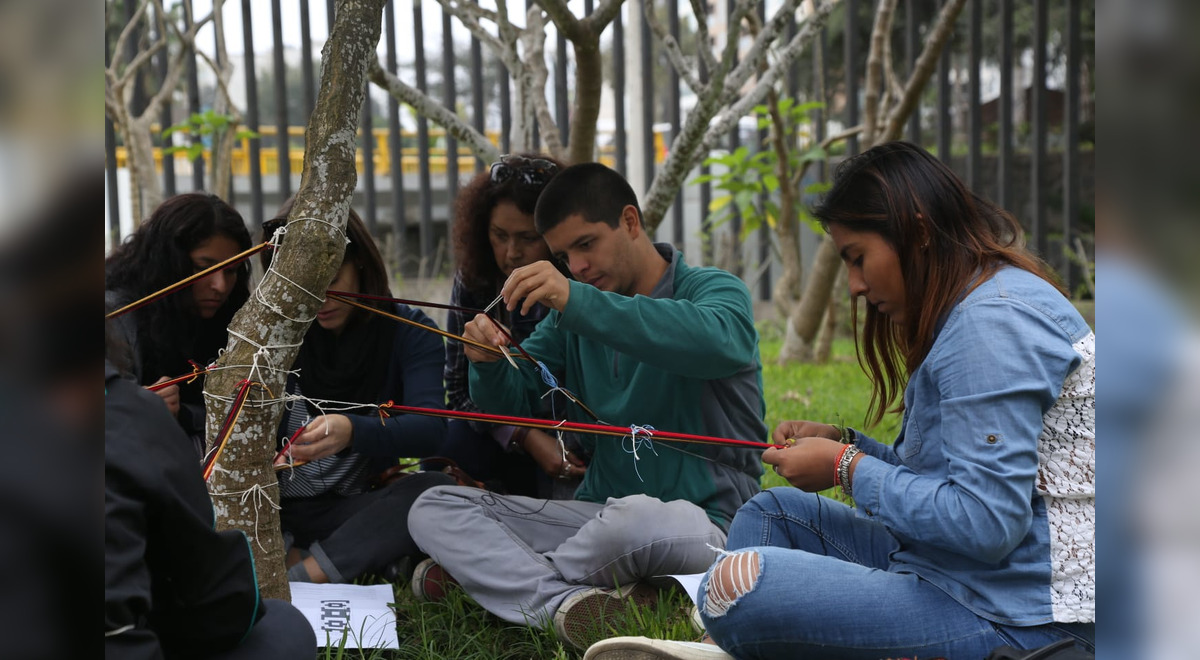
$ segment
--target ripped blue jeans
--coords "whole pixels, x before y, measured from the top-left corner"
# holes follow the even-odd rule
[[[1094,624],[1053,624],[1023,627],[996,624],[971,612],[934,585],[912,574],[888,572],[889,556],[900,544],[882,524],[856,516],[851,508],[839,502],[787,487],[761,492],[739,510],[731,526],[725,552],[710,569],[700,584],[701,616],[713,640],[738,659],[777,658],[863,659],[898,658],[982,660],[995,647],[1035,648],[1072,636],[1082,647],[1094,649]]]

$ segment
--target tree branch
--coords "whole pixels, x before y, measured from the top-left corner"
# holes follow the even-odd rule
[[[493,162],[499,158],[499,151],[485,135],[481,134],[455,114],[433,99],[405,83],[395,75],[385,70],[376,58],[368,64],[367,76],[370,81],[387,92],[399,101],[410,106],[419,114],[445,129],[447,133],[472,150],[473,154],[484,162]]]
[[[698,95],[702,93],[704,86],[699,81],[695,68],[688,64],[675,38],[667,32],[655,14],[653,1],[643,3],[645,19],[652,31],[664,46],[668,57],[675,69],[690,89]]]
[[[476,39],[486,46],[511,69],[512,64],[508,52],[513,49],[483,27],[479,19],[491,20],[501,27],[499,31],[502,37],[504,36],[503,24],[507,24],[507,20],[501,23],[498,13],[485,9],[474,3],[466,3],[455,0],[437,0],[446,11],[460,21]],[[515,58],[515,50],[511,57]]]
[[[890,31],[897,0],[881,0],[876,11],[867,63],[864,100],[864,142],[874,145],[874,139],[878,131],[878,120],[879,102],[883,83],[882,60],[885,48],[885,42]]]
[[[819,33],[838,0],[832,0],[818,6],[816,12],[809,17],[793,38],[780,54],[778,61],[760,78],[751,91],[743,95],[732,105],[728,107],[713,120],[705,136],[701,149],[706,152],[712,149],[718,139],[727,134],[739,118],[745,115],[766,96],[767,92],[786,71],[790,65]]]
[[[123,60],[126,44],[137,24],[139,23],[149,4],[149,0],[142,0],[131,19],[122,30],[114,46],[110,63],[108,68],[115,72],[119,69],[119,63]],[[106,3],[106,7],[115,7],[116,3]]]
[[[967,0],[951,0],[942,7],[938,20],[914,66],[914,70],[905,87],[903,96],[898,104],[889,113],[887,126],[885,132],[879,136],[879,143],[895,140],[901,135],[904,123],[917,106],[921,92],[936,68],[936,61],[953,31],[955,22]]]
[[[535,6],[531,6],[527,14],[527,25],[521,38],[526,54],[525,65],[532,80],[530,95],[537,123],[547,150],[556,157],[563,158],[563,148],[560,131],[549,108],[545,93],[548,71],[544,55],[545,35],[545,15]]]
[[[703,96],[688,115],[680,133],[672,143],[667,158],[647,193],[643,208],[644,218],[648,227],[655,228],[682,185],[684,178],[698,158],[697,154],[705,154],[710,151],[718,138],[727,135],[736,121],[765,97],[766,93],[819,32],[837,0],[821,4],[808,18],[781,55],[751,91],[714,121],[724,97],[722,65],[717,67],[707,95]],[[734,10],[740,24],[750,3],[741,3]],[[736,51],[736,45],[732,51],[727,43],[722,62],[724,66]],[[731,25],[730,39],[735,41],[740,31]]]
[[[759,30],[752,45],[738,65],[729,76],[729,83],[726,89],[740,89],[745,82],[753,75],[759,73],[759,61],[764,58],[767,51],[774,43],[779,34],[783,33],[790,18],[794,15],[800,0],[786,0],[774,15],[770,21]]]
[[[624,0],[601,0],[600,6],[593,9],[593,13],[583,18],[580,22],[584,30],[589,31],[593,31],[598,34],[604,30],[616,17],[619,13]]]
[[[717,68],[717,61],[712,52],[712,44],[711,35],[707,20],[707,7],[701,0],[690,0],[694,16],[697,22],[698,40],[698,56],[702,59],[710,72]]]
[[[564,0],[536,0],[536,4],[541,6],[559,31],[569,40],[573,41],[581,35],[581,23],[572,13]]]

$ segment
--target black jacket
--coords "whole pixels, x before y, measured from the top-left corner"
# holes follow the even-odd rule
[[[105,364],[105,651],[108,658],[186,658],[201,657],[237,646],[261,616],[253,556],[245,534],[235,531],[215,532],[213,512],[196,457],[181,436],[183,432],[158,397],[119,375],[112,364]]]

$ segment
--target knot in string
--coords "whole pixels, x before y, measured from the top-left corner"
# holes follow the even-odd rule
[[[622,436],[621,445],[622,450],[633,455],[635,472],[640,481],[644,482],[638,469],[638,462],[641,459],[637,452],[644,447],[648,449],[656,456],[658,455],[653,443],[652,438],[654,427],[650,425],[641,425],[631,424],[629,436]],[[625,442],[626,437],[631,440],[630,447],[626,449]]]

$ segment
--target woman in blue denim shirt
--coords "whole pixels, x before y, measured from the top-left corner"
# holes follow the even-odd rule
[[[829,232],[849,270],[850,294],[868,302],[857,344],[861,363],[875,386],[869,418],[874,424],[889,410],[904,411],[902,431],[890,447],[849,428],[807,421],[784,421],[774,432],[774,442],[791,446],[767,450],[762,458],[793,485],[763,492],[740,509],[730,528],[727,547],[702,582],[700,613],[712,640],[737,658],[984,658],[995,647],[1037,648],[1067,637],[1089,651],[1094,645],[1095,597],[1095,337],[1043,264],[1021,246],[1023,231],[1012,216],[969,191],[945,165],[915,145],[894,141],[874,148],[840,165],[831,191],[815,212]],[[626,637],[596,644],[587,657],[728,657],[711,647]],[[814,493],[834,485],[855,498],[856,509]],[[608,655],[641,649],[642,655]]]

